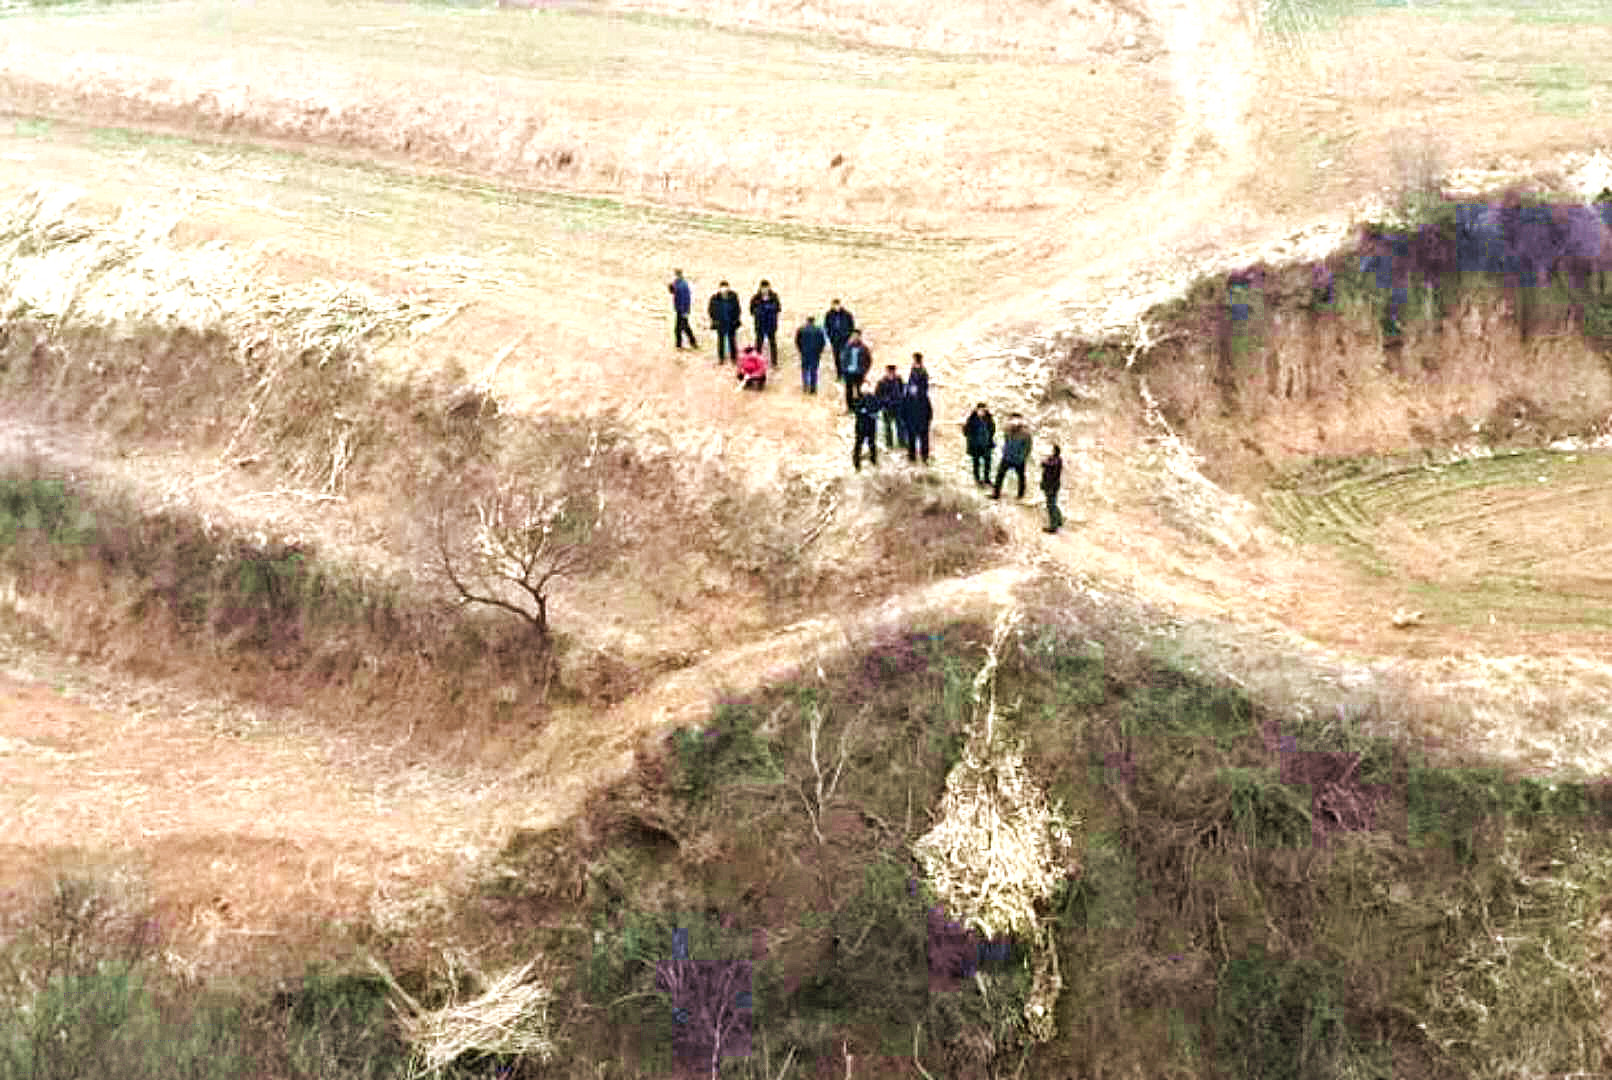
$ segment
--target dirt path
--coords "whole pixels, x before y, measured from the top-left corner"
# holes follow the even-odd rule
[[[1141,467],[1150,433],[1135,420],[1135,403],[1099,400],[1046,416],[1037,449],[1061,440],[1067,459],[1064,500],[1072,525],[1056,538],[1040,533],[1032,470],[1029,504],[996,507],[1013,539],[1007,564],[969,578],[939,582],[843,618],[820,618],[766,634],[668,676],[605,713],[561,715],[527,755],[499,773],[450,773],[410,759],[407,745],[372,745],[298,718],[183,700],[107,678],[58,694],[44,687],[65,678],[14,651],[0,690],[0,836],[25,838],[0,847],[0,886],[48,870],[69,851],[140,868],[174,929],[173,964],[198,973],[228,964],[300,971],[307,943],[342,941],[331,920],[369,919],[404,927],[417,903],[466,878],[513,830],[561,823],[594,791],[624,776],[640,738],[703,718],[719,696],[813,674],[818,659],[923,621],[990,615],[1040,572],[1112,588],[1182,617],[1243,622],[1249,645],[1295,643],[1297,632],[1366,657],[1397,657],[1400,670],[1442,681],[1454,700],[1479,701],[1490,677],[1511,688],[1473,740],[1519,756],[1607,767],[1598,725],[1612,694],[1605,664],[1444,660],[1476,639],[1461,632],[1412,638],[1391,629],[1386,616],[1402,596],[1324,552],[1292,549],[1229,498],[1212,508],[1225,526],[1219,539],[1192,536],[1158,507],[1160,476]],[[1121,300],[1181,271],[1184,254],[1227,241],[1260,241],[1281,231],[1241,207],[1238,184],[1257,164],[1248,121],[1260,83],[1259,56],[1244,7],[1235,0],[1158,0],[1150,6],[1165,43],[1179,117],[1153,187],[1119,193],[1023,237],[1017,275],[1001,274],[948,329],[938,300],[921,312],[925,333],[881,338],[882,360],[922,348],[945,395],[935,426],[935,468],[967,483],[957,424],[972,400],[1016,403],[1000,352],[1028,334],[1065,324],[1104,323]],[[790,398],[765,413],[693,367],[660,370],[647,382],[663,421],[692,440],[708,430],[743,431],[733,469],[781,455],[818,458],[825,468],[846,468],[845,426],[833,404]],[[38,432],[45,452],[76,467],[110,468],[159,499],[235,502],[252,493],[200,481],[215,464],[181,459],[107,464],[104,448]],[[492,299],[448,343],[469,356],[487,356],[520,333],[542,290],[529,284]],[[509,380],[517,396],[557,395],[578,406],[599,389],[583,365],[539,386],[537,364]],[[1532,735],[1522,726],[1542,685],[1577,687],[1546,730]],[[322,522],[349,549],[383,562],[396,554],[340,516]],[[297,508],[252,501],[248,513],[267,527],[310,527]],[[592,348],[611,347],[601,319],[545,327],[553,335],[574,332]]]

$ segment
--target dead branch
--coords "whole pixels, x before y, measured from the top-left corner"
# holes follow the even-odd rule
[[[819,845],[825,843],[821,830],[821,819],[827,805],[834,797],[850,751],[849,738],[859,726],[861,718],[842,727],[839,739],[837,760],[825,783],[825,775],[819,756],[818,744],[824,719],[819,708],[813,704],[808,727],[810,746],[810,755],[815,777],[815,804],[802,793],[801,798],[806,807],[810,822]]]

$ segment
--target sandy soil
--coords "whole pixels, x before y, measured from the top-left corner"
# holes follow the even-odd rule
[[[1010,379],[1001,351],[1052,327],[1105,317],[1117,292],[1143,293],[1219,246],[1273,246],[1300,224],[1339,217],[1382,184],[1387,144],[1409,123],[1441,124],[1461,153],[1495,135],[1509,152],[1546,152],[1582,143],[1593,121],[1572,112],[1526,126],[1513,117],[1539,88],[1496,85],[1474,102],[1451,91],[1468,51],[1487,47],[1493,26],[1381,15],[1289,67],[1260,52],[1242,4],[1156,0],[1147,49],[1103,71],[1104,108],[1144,150],[1095,180],[1070,179],[1054,205],[992,218],[989,190],[963,211],[926,218],[925,246],[849,244],[843,235],[746,234],[736,218],[692,224],[615,206],[512,197],[490,216],[482,203],[413,181],[443,159],[349,142],[325,127],[249,130],[261,147],[283,138],[343,146],[276,169],[241,143],[209,165],[197,143],[117,140],[59,119],[52,133],[20,127],[0,140],[0,189],[15,189],[41,175],[70,175],[107,205],[206,181],[191,235],[266,245],[271,266],[284,274],[346,276],[475,300],[431,348],[478,358],[532,332],[500,386],[520,408],[581,411],[602,394],[646,401],[641,423],[687,441],[725,430],[732,468],[765,478],[780,458],[843,470],[848,437],[837,407],[787,391],[743,401],[700,360],[669,350],[660,278],[679,261],[703,284],[724,273],[743,288],[768,273],[792,308],[844,291],[869,320],[882,360],[924,350],[938,389],[936,469],[966,477],[954,426],[974,399],[1026,403],[1035,387]],[[1508,658],[1518,641],[1483,622],[1396,630],[1389,613],[1417,599],[1404,580],[1373,577],[1333,550],[1283,541],[1251,506],[1177,472],[1136,407],[1098,386],[1082,404],[1038,415],[1040,445],[1057,438],[1069,459],[1064,500],[1075,526],[1047,538],[1032,505],[996,508],[1015,539],[1009,565],[965,581],[940,583],[867,613],[776,630],[665,679],[604,715],[568,715],[501,773],[447,775],[408,759],[407,745],[374,747],[290,715],[243,722],[237,709],[176,703],[105,680],[63,697],[21,668],[0,689],[0,824],[26,840],[0,851],[0,874],[17,880],[71,847],[142,861],[178,934],[176,965],[220,965],[251,952],[291,963],[273,943],[334,939],[322,918],[409,918],[407,898],[462,877],[508,830],[562,820],[590,790],[623,775],[638,736],[698,718],[716,694],[803,670],[821,650],[854,646],[907,619],[994,609],[1036,571],[1116,590],[1187,618],[1230,620],[1277,641],[1303,638],[1341,664],[1375,664],[1430,680],[1455,702],[1475,699],[1471,672],[1490,664],[1500,685],[1484,731],[1432,731],[1534,763],[1608,769],[1593,718],[1612,696],[1605,667],[1579,653],[1605,650],[1604,634],[1530,637],[1528,664]],[[117,15],[106,15],[92,42],[76,26],[41,29],[37,48],[8,47],[0,61],[25,110],[45,111],[58,84],[57,113],[158,128],[196,110],[220,70],[190,64],[164,76],[159,41],[125,47]],[[1521,723],[1549,685],[1571,687],[1553,730],[1531,732]],[[1572,46],[1570,30],[1499,45],[1507,64],[1526,66],[1533,52]],[[468,234],[469,277],[432,272],[448,236]],[[1184,525],[1159,500],[1175,483],[1195,494],[1198,516]],[[977,132],[959,160],[976,165],[994,151]],[[1375,58],[1370,84],[1349,74],[1362,48]],[[258,93],[251,77],[228,73],[239,98]],[[467,150],[464,168],[501,171]],[[268,72],[289,61],[266,41]],[[880,213],[875,182],[861,224]],[[893,167],[875,155],[867,173]]]

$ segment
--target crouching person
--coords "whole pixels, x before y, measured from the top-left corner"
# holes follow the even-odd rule
[[[756,348],[752,346],[744,349],[738,363],[738,381],[744,390],[764,391],[768,368],[766,360]]]

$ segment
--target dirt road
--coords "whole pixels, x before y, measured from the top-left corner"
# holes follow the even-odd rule
[[[1275,636],[1298,632],[1347,652],[1383,657],[1476,694],[1437,658],[1490,641],[1460,628],[1407,637],[1386,616],[1406,595],[1323,550],[1298,550],[1264,527],[1253,509],[1200,484],[1205,516],[1196,533],[1160,506],[1168,472],[1134,403],[1102,398],[1045,413],[1037,441],[1064,443],[1070,529],[1047,538],[1033,505],[996,508],[1014,539],[1008,565],[963,580],[941,582],[844,619],[817,619],[746,641],[665,678],[605,714],[559,716],[537,747],[500,772],[444,771],[410,759],[409,746],[369,744],[298,717],[174,699],[158,689],[42,670],[19,648],[0,692],[0,834],[26,838],[0,851],[0,880],[22,881],[74,851],[82,858],[138,864],[175,929],[173,964],[197,972],[236,962],[301,967],[305,943],[344,941],[331,922],[370,919],[399,926],[446,881],[460,881],[514,829],[558,822],[627,769],[637,739],[701,717],[718,694],[809,673],[818,657],[921,619],[989,615],[1037,572],[1105,583],[1184,617],[1239,619]],[[544,339],[580,342],[575,355],[546,345],[504,373],[501,387],[518,406],[585,409],[592,398],[635,394],[652,403],[653,421],[691,441],[714,429],[733,431],[730,468],[764,477],[779,458],[844,469],[843,421],[833,403],[773,394],[765,411],[737,398],[706,362],[673,367],[661,312],[614,291],[667,262],[698,231],[720,237],[705,276],[767,273],[757,245],[775,243],[804,269],[843,249],[831,270],[799,269],[784,295],[813,295],[850,284],[899,312],[877,315],[884,356],[924,350],[946,402],[936,420],[936,467],[965,482],[953,424],[976,398],[1012,406],[1001,365],[985,359],[1023,336],[1110,310],[1119,296],[1179,270],[1183,254],[1220,243],[1257,244],[1283,235],[1291,221],[1251,206],[1249,178],[1272,148],[1258,141],[1264,70],[1244,5],[1231,0],[1157,0],[1149,9],[1163,43],[1172,101],[1154,101],[1157,168],[1127,165],[1137,182],[1094,186],[1000,246],[872,244],[832,230],[756,237],[734,217],[677,223],[608,199],[504,200],[494,213],[469,198],[456,202],[425,181],[374,195],[370,169],[323,161],[319,184],[236,158],[208,165],[220,198],[193,227],[197,238],[271,242],[279,269],[365,278],[403,287],[433,280],[477,296],[476,318],[456,322],[439,344],[466,356],[488,356],[538,322]],[[1481,737],[1501,752],[1607,768],[1588,718],[1612,697],[1602,666],[1550,661],[1507,669],[1514,691]],[[190,143],[135,148],[96,183],[95,197],[112,202],[196,175]],[[1581,690],[1542,749],[1522,725],[1532,687],[1568,678]],[[469,228],[487,216],[479,258],[428,264],[437,236],[396,224],[429,218],[448,230]],[[9,178],[101,161],[67,138],[12,152],[35,155],[3,166]],[[545,308],[546,284],[569,271],[585,276],[589,301],[570,313]],[[646,374],[623,373],[602,360],[636,349],[663,365]],[[203,476],[217,464],[171,459],[161,467],[175,479]],[[604,268],[578,270],[569,245],[605,250]],[[1364,180],[1313,195],[1309,210],[1370,185]],[[83,682],[64,696],[45,687],[65,677]]]

